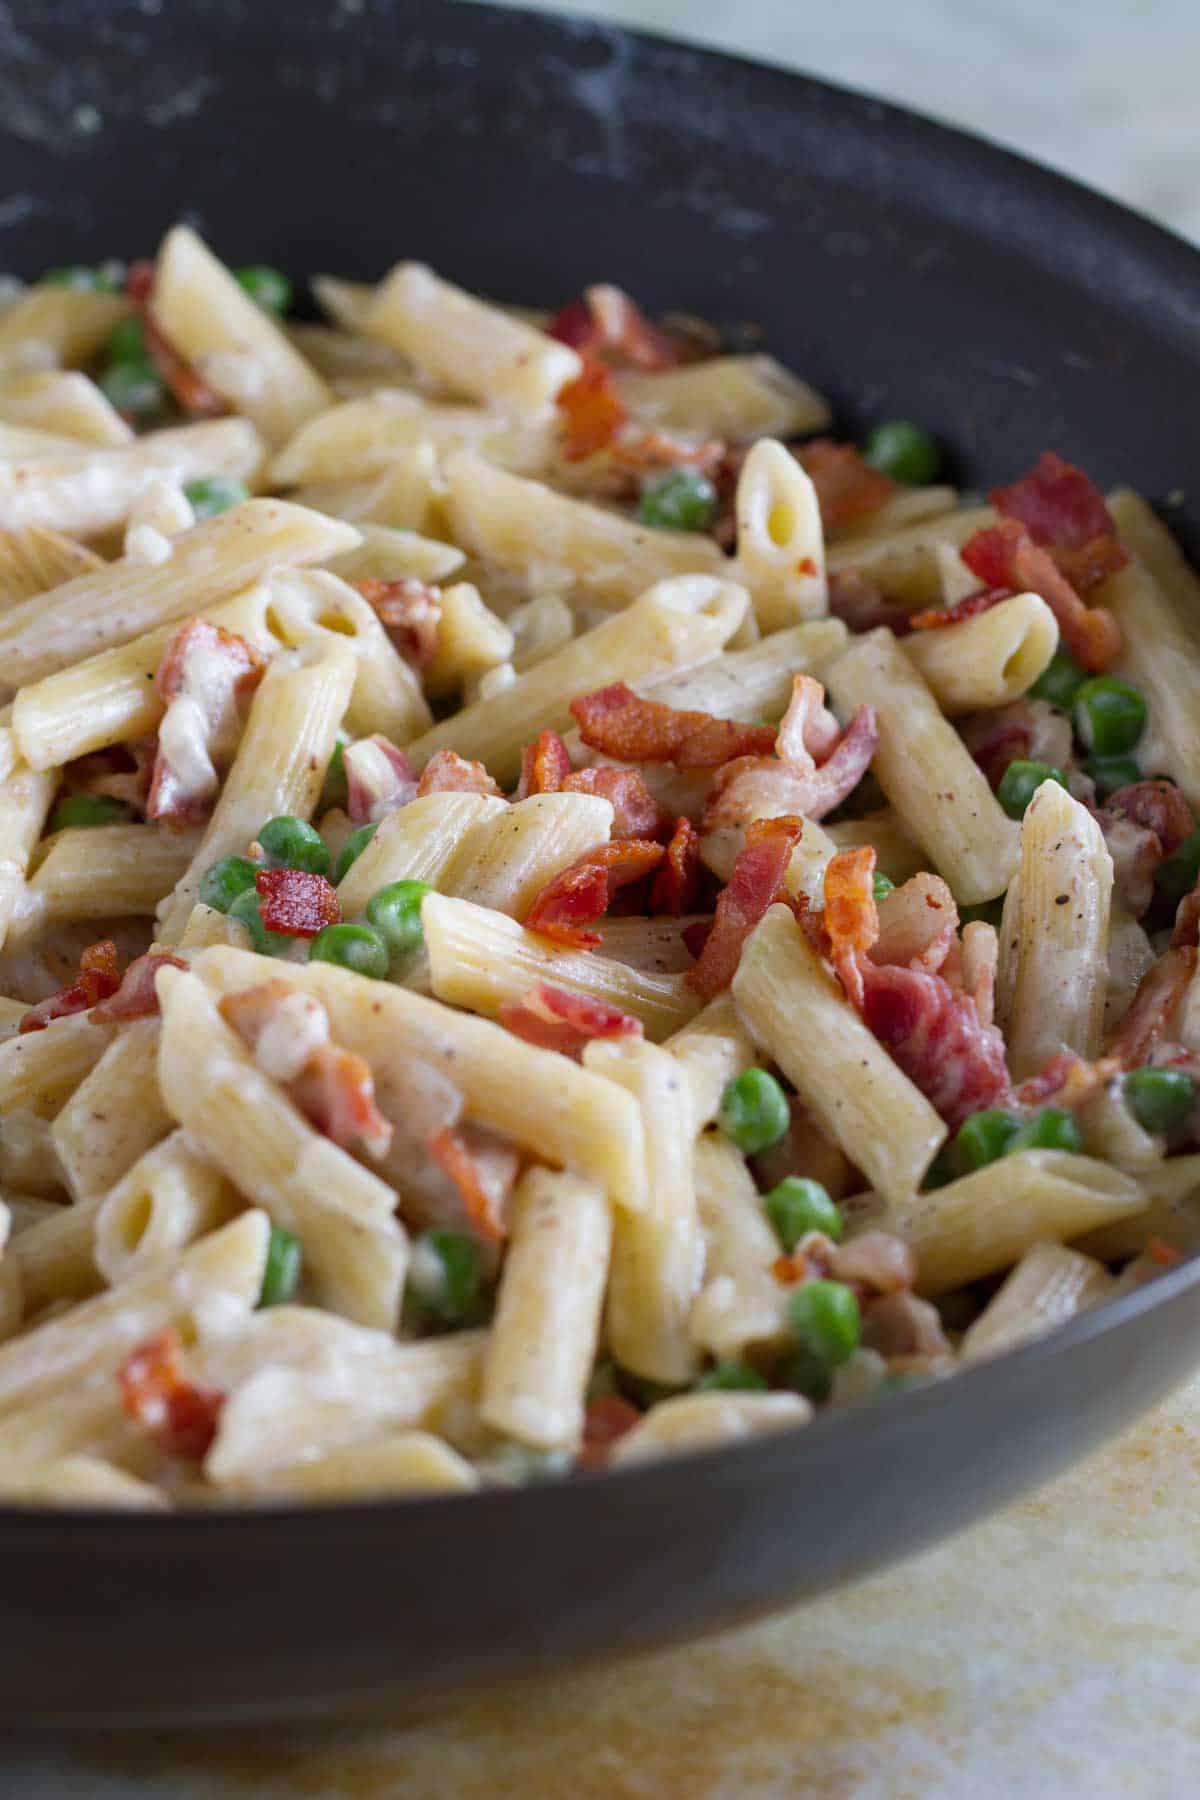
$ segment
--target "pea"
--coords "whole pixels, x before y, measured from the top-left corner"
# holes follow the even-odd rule
[[[200,879],[199,898],[201,903],[222,913],[228,913],[234,902],[243,892],[254,889],[259,865],[247,858],[238,856],[226,856],[211,864]]]
[[[1072,717],[1076,734],[1086,750],[1096,757],[1107,758],[1121,755],[1133,749],[1141,736],[1146,723],[1147,709],[1144,698],[1134,686],[1114,676],[1098,676],[1087,681],[1077,690],[1072,709]]]
[[[334,878],[335,885],[340,883],[371,840],[377,828],[376,823],[368,823],[356,829],[346,840],[336,864]]]
[[[642,522],[651,527],[698,532],[707,530],[715,519],[718,496],[712,481],[697,469],[682,467],[673,470],[646,485],[639,502],[638,515]]]
[[[927,485],[935,481],[943,469],[943,454],[934,437],[922,427],[908,420],[895,420],[882,423],[870,432],[863,445],[864,460],[901,483],[917,486]]]
[[[744,1362],[736,1361],[720,1362],[701,1375],[695,1383],[695,1391],[766,1391],[768,1383],[759,1372]]]
[[[789,1322],[795,1335],[829,1365],[835,1366],[847,1360],[859,1344],[861,1332],[860,1310],[856,1295],[847,1284],[828,1280],[813,1280],[803,1284],[792,1293],[788,1305]]]
[[[246,265],[234,271],[237,280],[244,290],[265,310],[281,317],[287,314],[291,307],[293,295],[293,283],[284,273],[269,265]]]
[[[184,484],[183,493],[191,505],[197,522],[216,516],[248,499],[249,491],[239,479],[222,475],[196,478]]]
[[[409,1268],[408,1285],[421,1310],[430,1318],[447,1325],[462,1324],[477,1309],[483,1289],[483,1269],[477,1245],[468,1234],[436,1228],[422,1232],[416,1239]]]
[[[148,354],[143,327],[139,319],[131,317],[122,321],[114,330],[107,343],[106,353],[109,363],[148,363]]]
[[[1008,816],[1016,821],[1022,818],[1038,787],[1046,780],[1053,780],[1066,787],[1064,774],[1056,768],[1043,762],[1018,759],[1008,765],[996,791],[998,801]]]
[[[772,1226],[784,1250],[789,1253],[806,1233],[817,1230],[835,1241],[841,1240],[844,1228],[840,1211],[822,1184],[809,1178],[790,1176],[785,1178],[764,1196],[763,1204]]]
[[[327,961],[373,979],[383,979],[387,975],[390,961],[387,946],[381,934],[370,925],[346,923],[327,925],[310,941],[308,959]]]
[[[1077,693],[1087,679],[1086,674],[1067,652],[1059,650],[1054,655],[1042,674],[1029,690],[1030,696],[1044,701],[1064,711],[1070,710]]]
[[[964,1175],[983,1167],[1001,1158],[1006,1154],[1021,1126],[1021,1121],[1012,1113],[999,1109],[982,1109],[966,1119],[954,1138],[952,1152],[956,1173]]]
[[[1191,1076],[1180,1070],[1160,1067],[1145,1066],[1132,1070],[1124,1079],[1124,1094],[1135,1117],[1146,1131],[1156,1134],[1168,1134],[1184,1123],[1191,1113],[1195,1100],[1195,1089]]]
[[[65,265],[46,270],[41,277],[41,284],[57,285],[81,292],[118,292],[121,284],[110,270],[82,265]]]
[[[259,1300],[259,1307],[268,1307],[285,1303],[293,1298],[298,1288],[303,1262],[302,1248],[299,1239],[288,1230],[276,1225],[270,1231]]]
[[[1155,878],[1157,891],[1163,900],[1174,906],[1195,887],[1200,877],[1200,829],[1190,836],[1160,865]]]
[[[163,417],[168,409],[168,394],[164,383],[150,362],[129,360],[112,364],[101,376],[98,385],[114,407],[134,424],[150,424]]]
[[[261,918],[258,896],[254,887],[250,886],[241,890],[224,909],[229,917],[236,919],[245,926],[249,932],[252,948],[256,953],[273,956],[283,954],[289,950],[293,941],[290,936],[268,930]]]
[[[318,832],[309,824],[291,815],[280,815],[265,823],[257,835],[257,840],[268,859],[275,865],[320,875],[327,875],[330,863],[329,851]]]
[[[885,898],[894,889],[895,883],[884,873],[875,873],[873,880],[873,898],[877,903]]]
[[[367,905],[365,918],[382,936],[392,956],[405,955],[419,947],[423,941],[421,906],[426,895],[433,891],[429,884],[418,880],[404,879],[389,884],[378,891]]]
[[[94,796],[80,793],[66,796],[55,806],[48,823],[48,831],[53,832],[65,829],[92,828],[129,820],[131,816],[130,808],[116,798],[105,796]]]
[[[728,1083],[723,1093],[718,1114],[718,1123],[725,1134],[745,1155],[754,1154],[777,1142],[786,1132],[790,1123],[789,1103],[778,1081],[766,1071],[755,1067],[744,1071]]]
[[[1045,1149],[1078,1154],[1082,1149],[1082,1136],[1074,1116],[1065,1109],[1049,1106],[1040,1109],[1016,1132],[1009,1145],[1009,1152],[1031,1149]]]
[[[1131,757],[1115,757],[1113,758],[1093,759],[1086,764],[1086,772],[1095,783],[1097,798],[1104,802],[1121,788],[1135,784],[1142,779],[1141,770],[1136,760]]]
[[[927,1170],[923,1184],[924,1191],[933,1191],[948,1184],[956,1178],[956,1172],[951,1144],[944,1144],[939,1150]]]
[[[828,1361],[807,1344],[801,1344],[780,1366],[778,1377],[786,1387],[796,1391],[817,1405],[828,1401],[832,1387],[832,1369]]]

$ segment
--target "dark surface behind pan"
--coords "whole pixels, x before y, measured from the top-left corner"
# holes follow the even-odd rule
[[[1021,160],[873,101],[794,76],[600,27],[444,3],[162,6],[79,0],[0,12],[0,267],[30,275],[49,263],[146,253],[176,216],[192,218],[227,258],[375,276],[400,254],[420,256],[483,293],[555,304],[592,279],[616,279],[646,303],[761,323],[771,348],[833,397],[846,427],[896,413],[922,419],[952,446],[964,481],[1009,477],[1048,444],[1148,493],[1195,553],[1198,515],[1189,499],[1200,361],[1200,258],[1156,227]],[[742,1450],[534,1490],[333,1510],[164,1518],[0,1512],[0,1719],[52,1723],[216,1722],[443,1701],[477,1683],[664,1641],[815,1593],[948,1533],[1056,1471],[1132,1419],[1200,1360],[1196,1265],[1034,1346],[929,1390]]]

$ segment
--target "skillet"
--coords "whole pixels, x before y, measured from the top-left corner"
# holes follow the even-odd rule
[[[1100,483],[1130,479],[1159,506],[1194,558],[1200,549],[1200,510],[1185,500],[1200,361],[1200,257],[1150,223],[1014,156],[876,101],[787,73],[590,24],[427,0],[294,0],[285,10],[244,1],[26,0],[0,13],[0,266],[31,276],[48,264],[145,254],[177,216],[195,221],[227,259],[375,276],[400,254],[419,256],[478,292],[555,305],[594,279],[618,281],[652,309],[680,305],[718,321],[755,320],[775,353],[831,396],[847,433],[886,415],[917,417],[953,448],[959,479],[980,486],[1028,465],[1044,446],[1084,462]],[[549,1675],[592,1656],[661,1644],[815,1594],[943,1537],[1057,1472],[1128,1423],[1200,1363],[1200,1261],[1036,1344],[932,1387],[747,1447],[524,1490],[351,1506],[166,1516],[0,1510],[0,1720],[25,1725],[206,1725],[431,1705],[501,1677]]]

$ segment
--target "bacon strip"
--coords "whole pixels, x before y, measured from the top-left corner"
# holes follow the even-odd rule
[[[548,326],[547,333],[590,357],[602,356],[620,365],[649,372],[672,368],[683,360],[680,350],[666,334],[649,322],[629,296],[611,284],[597,284],[586,289],[583,297],[567,304]]]
[[[859,956],[871,950],[879,935],[879,917],[873,894],[873,883],[876,853],[870,845],[840,851],[831,859],[825,870],[823,922],[829,943],[829,955],[849,1000],[861,1011],[865,1002]]]
[[[159,1009],[156,982],[157,972],[164,967],[186,968],[186,962],[171,953],[153,952],[139,957],[129,964],[114,994],[96,1004],[92,1010],[93,1020],[98,1023],[122,1022],[158,1015]]]
[[[949,888],[942,878],[922,871],[887,894],[878,907],[879,935],[869,953],[877,963],[921,967],[933,973],[941,971],[957,941],[958,918],[957,905]]]
[[[928,1099],[952,1131],[974,1111],[1005,1102],[1010,1093],[1003,1037],[997,1028],[982,1026],[971,997],[954,991],[942,977],[921,970],[881,966],[861,955],[858,962],[863,985],[862,1014],[865,1022],[901,1068]]]
[[[982,614],[1003,601],[1013,596],[1015,589],[996,587],[966,596],[948,608],[933,608],[909,615],[908,623],[910,631],[921,631],[944,628]]]
[[[368,577],[350,583],[372,608],[384,626],[392,643],[407,663],[418,672],[425,670],[436,655],[442,609],[441,589],[413,578],[390,580]]]
[[[518,801],[535,794],[558,791],[572,770],[570,755],[561,736],[553,730],[543,730],[532,744],[525,745],[522,751],[521,774],[515,797]]]
[[[959,552],[965,564],[988,587],[1007,587],[1017,591],[1031,590],[1041,596],[1054,613],[1065,645],[1087,671],[1098,674],[1109,668],[1121,652],[1121,634],[1116,619],[1104,609],[1087,607],[1048,550],[1036,544],[1017,519],[1005,519],[976,533]]]
[[[498,1015],[499,1022],[523,1040],[577,1059],[586,1045],[596,1039],[643,1035],[641,1021],[603,1002],[540,981],[517,1001],[505,1003]]]
[[[854,445],[827,439],[815,439],[792,451],[812,481],[816,490],[823,527],[827,533],[859,521],[878,510],[893,494],[896,484],[890,477],[866,463]]]
[[[456,791],[503,798],[502,791],[481,762],[464,759],[450,749],[441,749],[434,753],[421,775],[417,788],[417,798],[433,793]]]
[[[195,823],[206,817],[219,784],[218,770],[232,755],[239,739],[243,709],[265,670],[265,659],[243,638],[197,616],[182,624],[166,645],[154,677],[155,690],[167,706],[159,728],[146,816],[174,826]]]
[[[662,862],[666,851],[660,844],[639,839],[622,839],[603,844],[586,853],[538,892],[526,918],[526,927],[561,944],[579,948],[592,948],[602,941],[600,935],[586,928],[608,910],[614,891],[648,874]]]
[[[1067,1051],[1051,1056],[1044,1068],[1018,1085],[1013,1097],[1018,1107],[1037,1108],[1052,1098],[1057,1106],[1072,1111],[1081,1110],[1121,1069],[1120,1057],[1106,1056],[1094,1061],[1086,1061],[1073,1052]]]
[[[830,611],[856,633],[864,633],[882,626],[890,628],[897,637],[906,636],[911,630],[912,615],[910,609],[900,600],[888,597],[876,581],[863,568],[851,567],[843,570],[831,571],[828,577],[828,602]]]
[[[152,307],[155,270],[153,262],[142,260],[131,265],[126,280],[126,292],[141,323],[147,351],[158,373],[182,411],[195,418],[220,416],[228,411],[225,401],[197,375],[195,371],[170,342],[154,319]]]
[[[1164,856],[1170,856],[1196,829],[1191,809],[1180,789],[1170,780],[1158,779],[1129,784],[1111,794],[1106,804],[1107,811],[1121,814],[1142,828],[1153,832],[1158,839]]]
[[[579,725],[584,744],[616,759],[634,762],[665,762],[682,769],[717,767],[735,756],[766,755],[775,746],[775,729],[718,718],[705,712],[674,708],[636,695],[625,683],[619,682],[571,700],[570,710]]]
[[[470,1223],[483,1239],[495,1243],[503,1239],[507,1226],[507,1207],[519,1162],[517,1153],[494,1134],[469,1125],[443,1128],[429,1142],[430,1155],[459,1191]]]
[[[1152,1051],[1167,1035],[1196,969],[1198,952],[1192,945],[1169,949],[1145,974],[1128,1010],[1117,1026],[1106,1047],[1106,1055],[1119,1059],[1122,1068],[1129,1069],[1145,1064]]]
[[[746,939],[780,894],[793,850],[803,832],[803,820],[795,817],[778,817],[752,823],[747,830],[745,847],[737,856],[729,881],[717,899],[713,926],[692,969],[687,972],[686,981],[706,1002],[728,987],[737,969]]]
[[[350,1149],[360,1143],[376,1160],[387,1152],[393,1129],[377,1108],[371,1067],[361,1055],[328,1042],[315,1049],[287,1089],[297,1107],[317,1130],[343,1148]]]
[[[560,389],[555,402],[564,422],[563,453],[566,462],[580,461],[610,446],[628,417],[627,409],[620,396],[610,367],[593,357],[588,357],[579,376]]]
[[[345,746],[342,757],[347,790],[347,815],[353,825],[376,822],[405,805],[417,796],[419,783],[406,755],[385,736],[378,733]]]
[[[577,1462],[581,1468],[594,1470],[604,1466],[615,1444],[639,1423],[643,1415],[635,1405],[618,1394],[598,1396],[588,1402],[585,1413],[581,1449]]]
[[[225,1395],[191,1380],[184,1369],[182,1340],[177,1330],[170,1326],[136,1347],[120,1365],[117,1373],[124,1411],[144,1429],[153,1442],[166,1453],[200,1460],[206,1455],[215,1438]]]
[[[687,816],[680,815],[677,819],[666,849],[666,857],[652,884],[649,897],[650,914],[678,917],[694,909],[700,890],[700,838]]]
[[[669,836],[672,826],[670,815],[662,809],[639,770],[610,767],[583,768],[566,776],[560,784],[560,791],[595,795],[608,801],[613,807],[613,838],[658,839]]]
[[[1129,555],[1119,540],[1116,525],[1099,490],[1084,471],[1066,462],[1053,451],[1045,451],[1034,467],[1011,485],[993,490],[988,498],[1004,517],[1021,523],[1035,544],[1045,547],[1077,593],[1084,594],[1127,564]]]
[[[98,1003],[116,994],[121,984],[116,947],[113,941],[106,939],[89,946],[82,952],[77,979],[31,1008],[20,1020],[19,1033],[23,1034],[44,1029],[54,1020],[90,1009]]]
[[[774,757],[738,757],[717,771],[702,820],[705,831],[742,824],[751,817],[795,815],[818,821],[853,792],[868,769],[878,743],[878,728],[874,708],[861,705],[831,751],[818,766],[803,738],[811,729],[815,702],[823,713],[824,689],[814,678],[803,675],[794,678],[793,698],[779,732],[778,745],[785,747]],[[798,729],[792,722],[793,709],[804,716]]]
[[[340,921],[341,914],[337,891],[325,876],[301,870],[282,868],[260,870],[255,877],[256,890],[260,898],[260,917],[267,930],[292,937],[312,938],[327,926]]]

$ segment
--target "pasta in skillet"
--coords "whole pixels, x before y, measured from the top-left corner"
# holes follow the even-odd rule
[[[0,1496],[35,1503],[140,1506],[466,1490],[740,1440],[954,1373],[1152,1278],[1200,1241],[1199,736],[1198,579],[1137,494],[1109,495],[1053,451],[983,505],[942,484],[938,444],[904,420],[840,442],[822,397],[781,365],[682,315],[654,324],[617,288],[596,285],[551,316],[494,305],[409,262],[374,286],[317,278],[328,325],[290,321],[290,283],[270,267],[228,270],[189,228],[176,227],[151,264],[51,271],[0,313],[0,1351]]]

